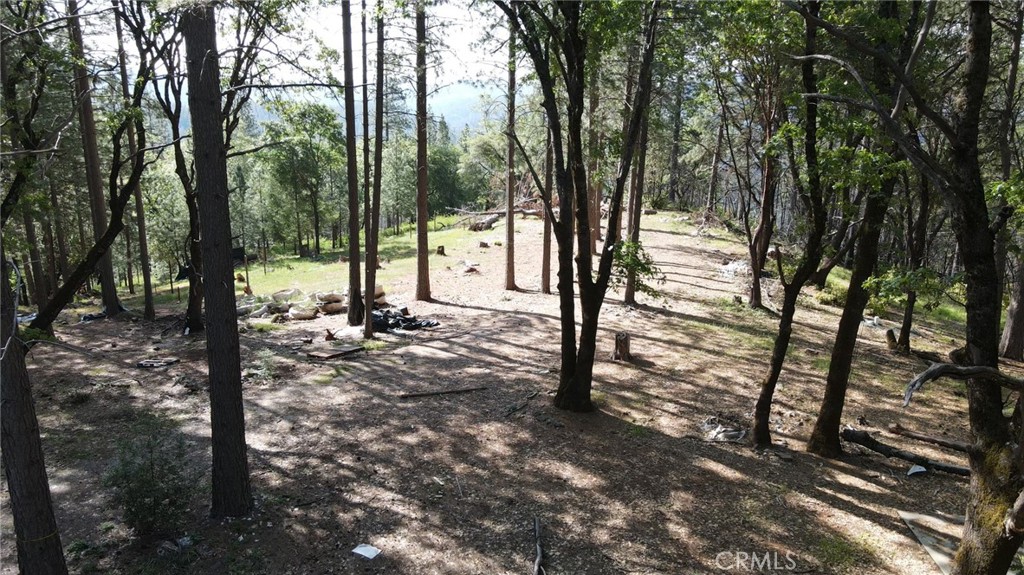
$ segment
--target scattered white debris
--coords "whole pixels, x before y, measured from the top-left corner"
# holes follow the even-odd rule
[[[910,476],[926,473],[927,469],[925,467],[918,465],[914,465],[908,470],[907,475]]]
[[[748,261],[742,260],[737,260],[728,263],[721,266],[720,271],[720,276],[727,278],[732,278],[738,275],[750,275],[750,265]]]
[[[371,545],[365,544],[360,544],[352,550],[352,552],[363,557],[367,559],[373,559],[381,553],[381,550]]]

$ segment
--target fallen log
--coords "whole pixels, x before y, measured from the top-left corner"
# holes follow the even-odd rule
[[[880,443],[864,431],[848,428],[841,431],[841,439],[860,445],[877,452],[889,458],[895,458],[907,461],[934,470],[962,476],[971,476],[968,468],[934,461],[922,456]]]
[[[924,442],[934,444],[949,449],[966,453],[970,452],[970,445],[966,443],[927,435],[904,428],[898,424],[893,424],[889,426],[888,431],[894,434]]]
[[[459,394],[488,389],[484,386],[480,386],[478,387],[460,388],[456,389],[432,391],[428,392],[416,392],[399,394],[398,397],[403,399],[425,397],[452,394]]]
[[[489,216],[470,225],[469,228],[472,231],[482,231],[491,229],[494,223],[498,221],[505,213],[495,214]]]

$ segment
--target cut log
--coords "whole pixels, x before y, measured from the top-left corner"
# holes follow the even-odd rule
[[[630,337],[628,333],[624,332],[618,332],[615,336],[615,346],[611,358],[612,360],[631,361],[632,357],[630,351]]]
[[[931,469],[957,475],[970,476],[970,470],[965,467],[936,462],[925,457],[880,443],[864,431],[848,428],[841,431],[841,439],[860,445],[877,452],[889,458],[898,458]]]
[[[933,444],[953,450],[968,453],[970,449],[970,445],[966,443],[927,435],[904,428],[898,424],[891,424],[888,429],[890,433]]]

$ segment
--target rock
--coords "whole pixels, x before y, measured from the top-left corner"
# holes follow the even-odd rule
[[[299,298],[303,295],[302,291],[296,288],[292,288],[275,292],[272,296],[273,300],[277,302],[287,302],[287,301]]]
[[[325,314],[334,314],[347,312],[348,307],[347,304],[339,302],[333,302],[329,303],[326,303],[320,306],[320,311]]]
[[[317,316],[318,310],[315,308],[305,308],[294,306],[289,309],[288,314],[289,318],[293,320],[309,320],[313,319]]]

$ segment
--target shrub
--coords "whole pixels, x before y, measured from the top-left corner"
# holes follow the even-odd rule
[[[609,282],[616,288],[624,286],[631,271],[635,273],[635,288],[637,292],[653,297],[660,297],[660,292],[651,284],[664,284],[665,276],[656,265],[652,257],[638,242],[624,241],[616,244],[614,248],[612,277]]]
[[[815,298],[820,304],[835,307],[844,307],[847,296],[847,289],[844,287],[836,287],[830,283],[816,294]]]
[[[182,438],[169,438],[166,430],[155,429],[138,439],[122,443],[119,447],[118,459],[106,476],[105,484],[115,490],[114,502],[123,508],[124,522],[139,535],[169,534],[180,526],[185,516],[199,479],[199,474],[189,468],[186,446]]]

